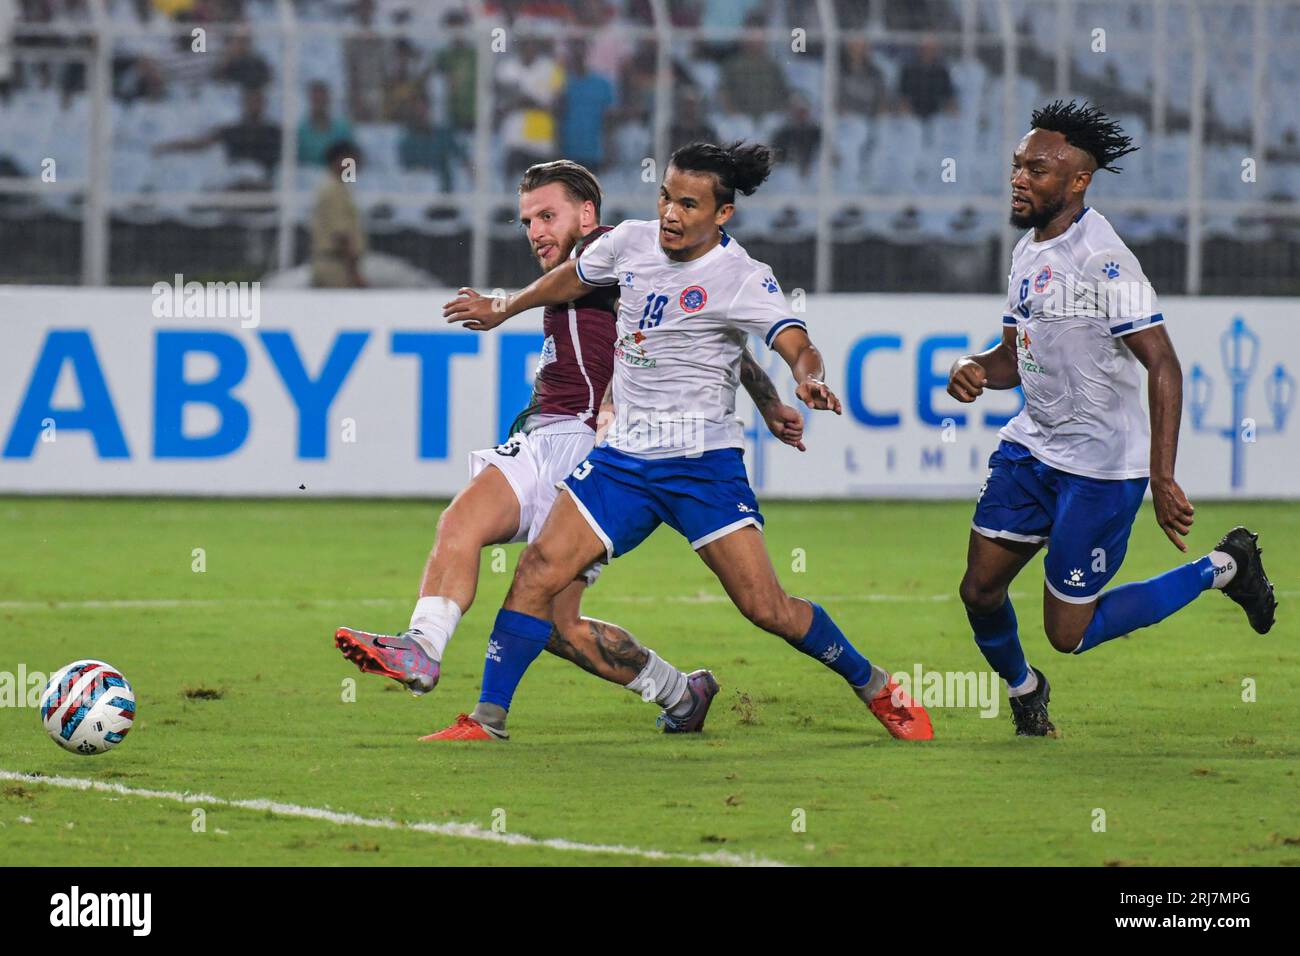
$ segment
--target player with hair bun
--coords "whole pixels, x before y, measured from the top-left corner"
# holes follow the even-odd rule
[[[822,607],[783,590],[763,543],[761,514],[743,464],[744,431],[734,412],[746,337],[757,334],[788,363],[797,383],[796,396],[811,408],[841,413],[840,401],[826,384],[822,357],[810,341],[804,321],[793,315],[769,267],[751,258],[724,227],[735,212],[735,192],[749,196],[768,178],[774,160],[766,145],[737,143],[723,146],[696,142],[674,152],[661,183],[657,221],[626,221],[592,243],[581,258],[554,269],[522,291],[495,302],[471,294],[446,303],[443,315],[472,329],[488,329],[527,309],[566,301],[602,288],[618,288],[621,294],[613,382],[616,416],[605,445],[597,446],[561,485],[562,491],[540,533],[525,550],[490,639],[500,652],[485,663],[481,702],[506,710],[523,673],[546,645],[552,600],[572,579],[594,563],[627,554],[664,522],[686,538],[748,620],[838,673],[894,738],[931,739],[933,731],[928,714],[898,687],[888,672],[862,656]],[[659,720],[669,730],[688,727],[696,714],[664,713]],[[718,688],[710,682],[698,704],[704,708]]]

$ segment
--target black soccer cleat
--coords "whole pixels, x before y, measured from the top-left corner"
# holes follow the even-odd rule
[[[1050,699],[1050,685],[1045,675],[1036,668],[1031,667],[1038,680],[1038,687],[1031,693],[1009,698],[1017,736],[1057,736],[1057,731],[1049,718],[1047,706]]]
[[[1227,533],[1215,548],[1231,556],[1236,565],[1236,572],[1232,580],[1222,589],[1225,594],[1244,609],[1251,627],[1259,634],[1266,634],[1273,626],[1277,604],[1273,587],[1266,576],[1261,559],[1262,551],[1257,545],[1258,535],[1239,525]]]

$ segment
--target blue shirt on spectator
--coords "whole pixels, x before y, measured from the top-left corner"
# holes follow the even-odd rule
[[[614,91],[611,82],[601,74],[589,73],[579,76],[570,75],[563,92],[564,111],[560,132],[562,155],[577,162],[598,165],[603,162],[604,152],[603,134],[605,113],[614,103]]]

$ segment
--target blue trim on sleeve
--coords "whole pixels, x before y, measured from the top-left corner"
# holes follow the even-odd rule
[[[1005,326],[1017,326],[1017,321],[1013,315],[1008,313],[1004,313],[1002,319],[1002,324]]]
[[[1112,335],[1117,336],[1151,327],[1164,321],[1163,313],[1156,313],[1148,318],[1141,318],[1127,321],[1111,327],[1110,331]]]
[[[777,335],[787,327],[793,324],[806,330],[807,327],[805,321],[792,317],[781,319],[767,331],[765,338],[766,345],[770,348]]]
[[[575,262],[578,275],[581,281],[585,284],[595,286],[609,286],[618,284],[618,279],[616,278],[611,282],[594,282],[586,278],[581,265],[581,258],[579,257]]]

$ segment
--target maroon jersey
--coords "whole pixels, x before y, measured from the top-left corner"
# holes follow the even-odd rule
[[[601,401],[613,373],[619,288],[617,284],[598,288],[577,301],[545,308],[543,326],[545,338],[530,405],[520,417],[526,419],[525,429],[559,417],[576,418],[594,429]],[[581,239],[575,248],[575,254],[580,256],[589,243],[613,227],[600,226]]]

